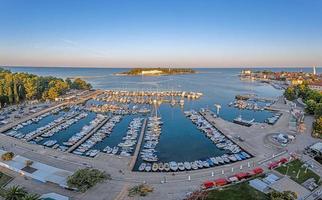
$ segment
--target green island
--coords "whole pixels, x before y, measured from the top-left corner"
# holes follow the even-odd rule
[[[148,76],[152,76],[169,75],[188,74],[192,74],[196,73],[196,71],[192,69],[188,68],[135,68],[128,71],[115,74],[118,75],[123,75],[136,76],[141,75]]]

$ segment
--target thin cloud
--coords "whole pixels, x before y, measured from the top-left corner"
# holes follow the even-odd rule
[[[82,45],[79,43],[75,41],[68,39],[61,39],[62,42],[76,49],[79,49],[83,51],[87,52],[96,57],[103,58],[107,58],[108,54],[107,52],[99,51],[95,50],[97,49],[90,48],[86,46]]]

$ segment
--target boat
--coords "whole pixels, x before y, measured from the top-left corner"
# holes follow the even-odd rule
[[[94,150],[90,150],[89,153],[89,155],[87,156],[94,157],[101,151],[95,149]]]
[[[168,172],[169,170],[170,172],[170,167],[169,163],[164,163],[164,170]]]
[[[212,157],[210,158],[211,160],[215,165],[219,165],[219,163],[215,157]]]
[[[224,161],[226,163],[230,163],[230,160],[227,155],[222,155],[221,157]]]
[[[189,162],[185,162],[183,163],[186,170],[191,170],[191,164]]]
[[[194,170],[198,169],[198,167],[196,163],[196,160],[195,162],[191,162],[190,164],[192,169]]]
[[[251,157],[249,154],[243,151],[241,152],[240,152],[244,157],[249,158]]]
[[[180,171],[184,171],[185,169],[184,163],[180,162],[178,164],[178,168]]]
[[[200,169],[204,167],[203,164],[203,162],[199,160],[194,162],[196,163],[196,164],[199,169],[200,167]]]
[[[161,161],[158,165],[159,167],[159,171],[163,171],[164,169],[164,165]]]
[[[51,147],[57,143],[57,140],[50,140],[46,141],[43,145],[49,147]]]
[[[208,162],[209,166],[214,166],[214,164],[209,157],[206,161]]]
[[[208,162],[206,161],[202,161],[202,163],[203,167],[207,167],[206,168],[210,167]]]
[[[178,169],[178,164],[174,161],[172,161],[168,164],[170,165],[170,169],[173,171],[177,171]]]
[[[248,120],[242,119],[241,115],[240,115],[232,121],[234,122],[234,123],[245,126],[249,127],[253,125],[254,119],[250,120]]]
[[[238,161],[241,161],[242,159],[238,154],[234,154],[234,155]]]
[[[152,168],[152,165],[149,163],[147,163],[145,169],[145,171],[150,172]]]
[[[237,158],[233,155],[229,155],[228,158],[233,162],[237,161]]]
[[[145,170],[146,164],[147,163],[141,163],[138,169],[140,171],[141,171]]]
[[[156,172],[159,168],[158,164],[157,163],[153,163],[152,167],[152,171]]]
[[[142,160],[149,162],[157,162],[158,160],[158,158],[154,156],[144,156],[146,157],[142,157]]]
[[[114,155],[117,154],[117,153],[119,149],[118,147],[114,147],[112,151],[113,156]]]
[[[238,156],[243,160],[247,158],[243,155],[244,154],[239,153],[238,152]]]
[[[109,153],[108,154],[112,152],[113,150],[111,147],[107,146],[103,149],[103,152]]]
[[[221,164],[225,164],[224,160],[219,156],[215,158],[217,159],[216,160]]]

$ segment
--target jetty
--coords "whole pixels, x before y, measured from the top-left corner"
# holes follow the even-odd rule
[[[145,118],[142,126],[139,138],[137,143],[136,148],[129,165],[130,169],[133,170],[135,164],[138,156],[144,136],[146,126],[147,122],[147,119]]]
[[[76,114],[75,114],[65,119],[60,122],[56,123],[55,125],[37,133],[31,137],[26,140],[28,142],[47,132],[52,129],[66,122],[66,121],[71,119],[77,116],[78,115],[80,114],[78,113]]]
[[[111,117],[108,117],[102,121],[99,125],[94,128],[85,136],[76,143],[69,148],[66,152],[70,153],[70,152],[74,151],[74,150],[88,139],[102,127],[110,118]]]
[[[271,103],[276,101],[276,99],[274,98],[264,97],[260,97],[254,94],[240,94],[242,95],[237,95],[236,94],[235,99],[240,100],[248,100],[263,102],[269,102]]]

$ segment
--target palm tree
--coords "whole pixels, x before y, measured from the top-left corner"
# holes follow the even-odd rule
[[[24,196],[21,200],[40,200],[40,196],[37,194],[28,194]]]
[[[13,186],[9,188],[5,193],[5,200],[19,200],[23,198],[27,193],[22,187],[18,186]]]

